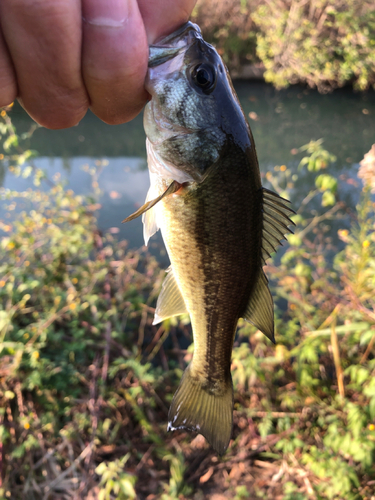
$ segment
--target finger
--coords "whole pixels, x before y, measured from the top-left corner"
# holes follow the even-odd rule
[[[40,124],[49,128],[65,128],[76,124],[84,115],[88,107],[88,100],[81,74],[81,9],[79,0],[56,0],[52,1],[38,0],[0,0],[0,16],[3,32],[15,69],[21,101],[27,112]]]
[[[17,87],[14,69],[3,37],[0,30],[0,107],[7,106],[15,100],[17,93]]]
[[[152,1],[148,0],[138,0],[139,8],[145,25],[148,41],[149,44],[153,43],[160,37],[171,33],[181,25],[188,21],[195,4],[197,0],[156,0]]]
[[[100,118],[107,123],[114,124],[122,123],[130,120],[139,113],[147,101],[148,95],[144,89],[144,81],[147,70],[148,50],[147,41],[143,23],[136,0],[83,0],[83,38],[82,67],[85,84],[90,96],[92,111]]]

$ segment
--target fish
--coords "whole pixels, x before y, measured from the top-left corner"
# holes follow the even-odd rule
[[[168,416],[168,430],[187,429],[202,434],[219,455],[225,454],[230,441],[233,424],[233,387],[231,375],[231,356],[238,320],[243,317],[274,342],[274,311],[272,298],[263,266],[290,230],[292,210],[288,201],[262,186],[257,156],[253,136],[234,89],[226,66],[213,46],[205,42],[198,26],[190,21],[151,47],[145,86],[151,97],[144,110],[144,123],[150,183],[145,205],[124,221],[130,220],[142,214],[145,243],[160,228],[171,264],[158,297],[153,325],[169,318],[188,313],[191,320],[194,344],[193,356],[183,375],[172,401]]]

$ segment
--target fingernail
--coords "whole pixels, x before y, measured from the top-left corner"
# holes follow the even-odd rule
[[[131,4],[133,0],[83,0],[82,5],[83,19],[86,23],[97,26],[114,28],[123,27],[129,15],[129,4]]]

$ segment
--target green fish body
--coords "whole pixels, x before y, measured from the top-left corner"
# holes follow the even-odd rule
[[[154,324],[170,317],[189,312],[194,340],[194,355],[174,396],[169,413],[169,430],[185,428],[201,433],[219,454],[224,454],[231,438],[233,413],[233,390],[230,370],[232,350],[238,319],[242,317],[251,322],[269,338],[274,341],[273,302],[262,267],[288,231],[292,211],[278,195],[262,188],[257,157],[252,135],[231,83],[227,70],[215,49],[204,41],[197,26],[189,22],[150,49],[149,71],[146,86],[152,97],[145,110],[145,124],[151,185],[146,205],[136,213],[143,213],[145,241],[160,227],[171,263],[157,303]]]

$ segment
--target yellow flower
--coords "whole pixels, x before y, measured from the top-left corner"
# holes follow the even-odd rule
[[[6,283],[4,280],[1,280],[0,283],[0,287],[4,287]]]
[[[362,243],[363,248],[368,248],[370,246],[370,242],[367,240],[363,241],[363,245]]]
[[[280,165],[280,171],[284,172],[284,171],[288,170],[287,169],[286,165],[282,165],[281,167]]]
[[[4,154],[0,154],[0,160],[3,160],[4,158]]]
[[[30,265],[30,261],[26,260],[24,263],[25,267],[28,267]]]
[[[26,430],[30,429],[30,424],[27,422],[24,423],[24,427]]]
[[[77,284],[78,282],[78,280],[75,276],[72,280],[73,285],[74,284]]]
[[[347,243],[349,242],[348,235],[349,237],[349,231],[346,229],[339,229],[338,231],[338,235],[341,240]]]
[[[75,310],[76,306],[76,304],[75,303],[71,303],[69,306],[70,311],[71,310]]]
[[[1,117],[5,117],[6,115],[6,111],[4,110],[2,110],[0,114]]]
[[[15,246],[14,242],[9,242],[7,246],[8,249],[11,250],[12,250]]]
[[[34,359],[38,359],[40,357],[40,353],[38,351],[34,351],[32,354],[32,356]]]
[[[374,431],[375,429],[375,425],[374,424],[370,424],[369,423],[368,428],[370,431]]]
[[[293,303],[292,302],[289,306],[291,310],[296,310],[297,308],[296,304]]]

